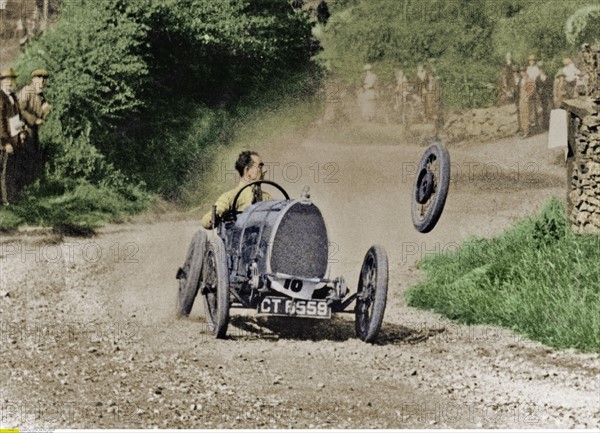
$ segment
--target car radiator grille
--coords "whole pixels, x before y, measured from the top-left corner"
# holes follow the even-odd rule
[[[280,221],[274,240],[271,253],[271,270],[276,273],[281,273],[308,278],[324,278],[327,270],[328,249],[327,231],[321,214],[317,207],[312,204],[306,204],[299,202],[289,208]]]

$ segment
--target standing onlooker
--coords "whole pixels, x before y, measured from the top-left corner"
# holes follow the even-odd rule
[[[29,130],[24,145],[24,151],[28,158],[28,163],[24,171],[24,184],[28,185],[40,175],[46,160],[46,153],[45,149],[41,149],[39,142],[39,127],[43,125],[50,111],[51,107],[47,101],[44,94],[44,88],[48,79],[49,74],[47,70],[43,69],[36,69],[31,74],[31,83],[25,86],[19,93],[19,105],[21,110],[21,114]]]
[[[557,75],[554,81],[554,108],[560,108],[563,101],[569,98],[569,94],[568,85],[566,81],[566,77],[562,69]]]
[[[540,103],[539,92],[537,87],[539,78],[541,74],[541,71],[538,65],[537,58],[534,54],[529,56],[528,61],[527,74],[529,83],[528,88],[530,95],[529,108],[530,106],[530,121],[535,127],[539,127],[539,116],[538,111]]]
[[[370,122],[374,120],[376,114],[377,104],[377,92],[376,88],[378,79],[376,74],[372,70],[372,65],[368,64],[364,66],[365,73],[366,72],[362,88],[360,106],[363,119]]]
[[[578,79],[581,72],[575,65],[569,56],[563,59],[563,65],[562,71],[565,76],[566,85],[568,97],[570,99],[576,97],[575,92]]]
[[[506,53],[506,62],[502,69],[498,80],[497,97],[497,104],[500,105],[509,104],[514,102],[514,85],[515,81],[514,76],[514,68],[515,66],[512,60],[511,52]]]
[[[521,77],[520,72],[520,68],[516,63],[513,67],[513,98],[516,109],[518,128],[515,134],[521,134],[523,131],[521,123],[520,106],[519,100],[520,98],[520,85],[519,87]]]
[[[397,68],[395,71],[396,87],[395,85],[394,94],[395,101],[393,109],[396,114],[397,112],[397,119],[401,122],[399,123],[404,123],[406,113],[405,110],[408,96],[409,92],[409,81],[407,77],[402,69]]]
[[[430,74],[429,74],[428,70],[424,64],[419,64],[417,68],[416,85],[416,93],[424,105],[425,101],[425,97],[429,83]]]
[[[527,73],[527,68],[523,67],[520,70],[520,78],[518,86],[519,106],[518,112],[520,121],[520,125],[522,132],[522,137],[527,139],[531,134],[531,125],[530,108],[532,104],[531,102],[535,95],[535,88],[534,84],[530,79]]]
[[[553,107],[553,81],[548,77],[543,69],[542,70],[540,64],[540,70],[541,72],[538,81],[537,87],[539,100],[541,108],[541,125],[544,130],[549,129],[550,116],[550,112]]]
[[[24,130],[24,125],[21,119],[19,107],[16,92],[16,81],[17,73],[11,68],[0,71],[0,152],[2,158],[1,189],[1,199],[3,205],[8,205],[11,200],[15,199],[19,190],[17,174],[18,159],[20,158],[20,147],[25,135]]]

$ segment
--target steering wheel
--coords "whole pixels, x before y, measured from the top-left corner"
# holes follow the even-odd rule
[[[254,185],[258,185],[265,184],[271,185],[277,188],[284,196],[286,200],[289,200],[290,198],[287,192],[281,186],[276,183],[272,181],[266,180],[260,180],[249,183],[243,187],[239,190],[234,198],[231,208],[231,213],[237,213],[236,208],[237,210],[237,202],[241,194],[245,189]]]

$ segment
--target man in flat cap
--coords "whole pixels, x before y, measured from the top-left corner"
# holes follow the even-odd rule
[[[23,119],[28,129],[28,133],[24,145],[24,151],[27,156],[27,166],[24,171],[23,184],[27,185],[34,181],[41,173],[46,160],[46,151],[40,148],[39,139],[39,127],[43,125],[50,112],[51,108],[44,95],[44,88],[49,76],[48,70],[43,69],[37,69],[31,72],[31,82],[20,90],[19,95],[19,105]]]
[[[16,91],[16,79],[17,75],[13,68],[8,68],[0,71],[0,157],[2,160],[2,169],[0,181],[1,199],[3,205],[8,205],[9,200],[13,200],[16,196],[18,191],[17,168],[17,163],[16,158],[20,151],[25,135],[25,127],[22,121]]]

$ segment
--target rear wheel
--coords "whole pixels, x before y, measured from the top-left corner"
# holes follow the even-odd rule
[[[207,323],[213,335],[217,338],[225,338],[228,326],[230,302],[228,266],[227,257],[224,244],[221,238],[216,235],[214,239],[207,243],[203,268],[202,289]]]
[[[386,306],[388,285],[388,263],[387,254],[382,246],[372,246],[367,253],[364,259],[358,284],[357,297],[355,308],[355,329],[357,337],[366,342],[370,342],[374,341],[381,327]]]
[[[190,244],[184,265],[179,270],[177,274],[177,278],[179,282],[177,301],[177,308],[176,313],[177,317],[187,317],[191,311],[198,291],[206,238],[206,233],[199,231],[194,236]]]

